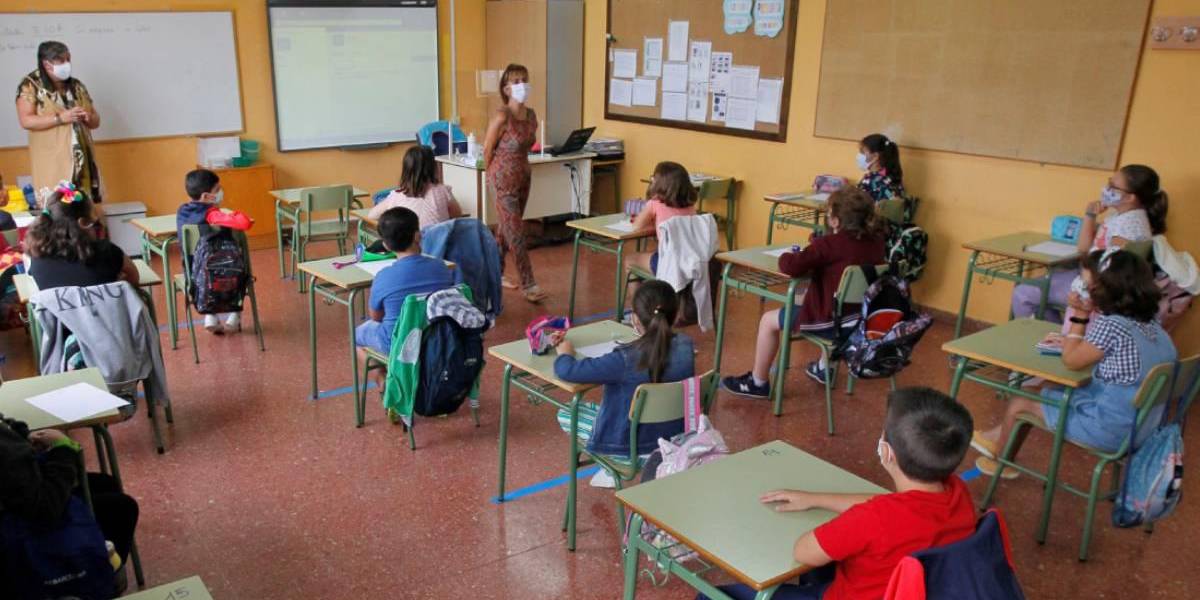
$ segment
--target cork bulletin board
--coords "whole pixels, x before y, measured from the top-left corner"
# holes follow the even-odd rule
[[[766,11],[778,10],[761,19],[753,0],[744,0],[748,16],[741,21],[742,31],[725,12],[731,3],[720,0],[608,0],[607,22],[609,38],[605,69],[605,118],[610,119],[783,142],[786,137],[798,0],[758,0]],[[668,103],[667,88],[672,32],[678,32],[671,23],[686,22],[688,59],[693,58],[692,42],[711,44],[708,77],[698,76],[688,63],[688,110],[682,115],[677,112],[679,96],[678,88],[673,86]],[[719,72],[711,58],[722,53],[732,53],[726,65],[743,68],[736,70],[737,91],[730,88],[729,80],[714,79],[713,74]],[[661,39],[661,72],[646,71],[647,40]],[[691,102],[699,97],[699,90],[691,86],[702,81],[709,83],[704,95],[703,115],[697,112]],[[636,51],[636,74],[630,78],[628,69],[622,69],[618,55],[624,53],[626,59]],[[758,67],[757,89],[748,83],[746,67]],[[654,79],[653,105],[649,105],[649,79]],[[642,85],[632,97],[623,85]],[[757,110],[748,117],[747,110]]]
[[[855,140],[870,132],[885,132],[905,146],[1110,170],[1117,163],[1149,14],[1150,0],[827,0],[815,129],[816,136]]]

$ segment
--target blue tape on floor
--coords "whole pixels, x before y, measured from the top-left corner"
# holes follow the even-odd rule
[[[343,387],[319,392],[316,399],[322,399],[352,393],[353,391],[353,386],[345,386]],[[377,387],[374,381],[369,381],[365,387],[364,391],[375,389]]]
[[[517,499],[538,493],[566,484],[569,480],[569,475],[565,474],[564,475],[532,485],[507,492],[504,498],[504,502],[510,502]],[[601,468],[595,464],[577,471],[577,478],[582,478],[592,476]],[[490,499],[491,503],[496,504],[500,504],[501,502],[498,496]]]
[[[960,478],[965,482],[968,482],[983,475],[978,468],[974,467],[960,474]]]

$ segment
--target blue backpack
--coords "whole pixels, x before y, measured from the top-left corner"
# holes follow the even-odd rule
[[[96,521],[81,498],[71,496],[63,520],[52,525],[35,523],[6,511],[0,512],[0,596],[16,598],[53,598],[74,597],[83,600],[107,600],[115,594],[114,570],[109,561],[105,541]]]
[[[1116,527],[1134,527],[1169,516],[1176,508],[1182,496],[1183,456],[1184,449],[1182,435],[1184,419],[1192,393],[1200,378],[1200,369],[1197,369],[1189,384],[1178,398],[1168,398],[1168,408],[1163,411],[1161,425],[1138,446],[1134,447],[1137,434],[1136,423],[1131,429],[1130,439],[1131,455],[1120,493],[1113,506],[1112,521]],[[1178,363],[1172,383],[1178,383]],[[1173,402],[1175,408],[1173,415],[1170,409]]]
[[[420,358],[420,379],[413,407],[416,414],[424,416],[433,416],[455,413],[464,402],[475,385],[485,364],[483,356],[483,328],[466,329],[461,326],[451,317],[445,316],[431,320],[422,333],[422,344]]]

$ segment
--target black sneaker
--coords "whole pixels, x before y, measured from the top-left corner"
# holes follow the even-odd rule
[[[726,377],[721,380],[721,387],[734,394],[747,397],[763,399],[768,398],[770,394],[769,382],[759,385],[755,385],[752,373],[748,372],[741,376],[732,376]]]
[[[813,361],[808,364],[805,370],[805,374],[815,381],[823,385],[826,383],[826,370],[821,368],[818,361]]]

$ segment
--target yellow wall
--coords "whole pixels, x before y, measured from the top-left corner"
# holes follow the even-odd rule
[[[265,0],[0,0],[0,12],[143,11],[182,10],[233,10],[235,20],[245,132],[240,135],[263,143],[261,159],[276,166],[277,185],[288,187],[346,182],[369,189],[378,189],[393,184],[399,175],[401,158],[408,145],[397,145],[385,149],[358,151],[323,150],[277,153],[273,97]],[[146,203],[152,214],[173,212],[182,198],[182,176],[196,165],[195,137],[178,137],[153,140],[101,143],[97,155],[109,201],[137,200]],[[483,68],[484,0],[457,0],[459,108],[465,128],[481,131],[486,127],[486,105],[475,97],[474,70]],[[450,117],[449,1],[439,2],[441,73],[441,102],[443,117]],[[15,183],[16,175],[29,173],[28,154],[24,148],[0,150],[0,169],[8,183]],[[73,57],[79,64],[88,60],[84,55]],[[28,57],[31,70],[37,62],[34,56]],[[15,118],[15,110],[9,107],[10,115],[2,118]],[[4,83],[14,90],[18,81]]]
[[[740,191],[737,236],[740,246],[764,242],[769,206],[761,199],[764,194],[801,188],[818,173],[854,174],[855,143],[813,137],[825,2],[800,2],[787,143],[783,144],[615,121],[603,119],[606,0],[586,0],[585,123],[599,125],[597,135],[624,138],[627,158],[622,173],[623,190],[641,190],[638,179],[651,172],[657,160],[677,160],[692,170],[733,176],[745,183]],[[902,148],[906,187],[923,200],[918,220],[930,233],[929,268],[914,290],[920,303],[956,313],[968,254],[960,246],[969,241],[1023,229],[1046,230],[1053,215],[1082,214],[1085,203],[1096,198],[1109,173],[1104,171]],[[1200,52],[1146,50],[1143,56],[1120,159],[1122,163],[1146,163],[1157,169],[1172,200],[1169,223],[1171,243],[1200,257],[1200,221],[1192,205],[1200,195],[1200,143],[1200,115],[1196,98],[1200,97]],[[975,286],[969,316],[995,322],[1006,318],[1010,285]],[[1173,335],[1182,348],[1200,350],[1200,311],[1197,307]],[[1200,15],[1200,0],[1156,0],[1154,15]]]

